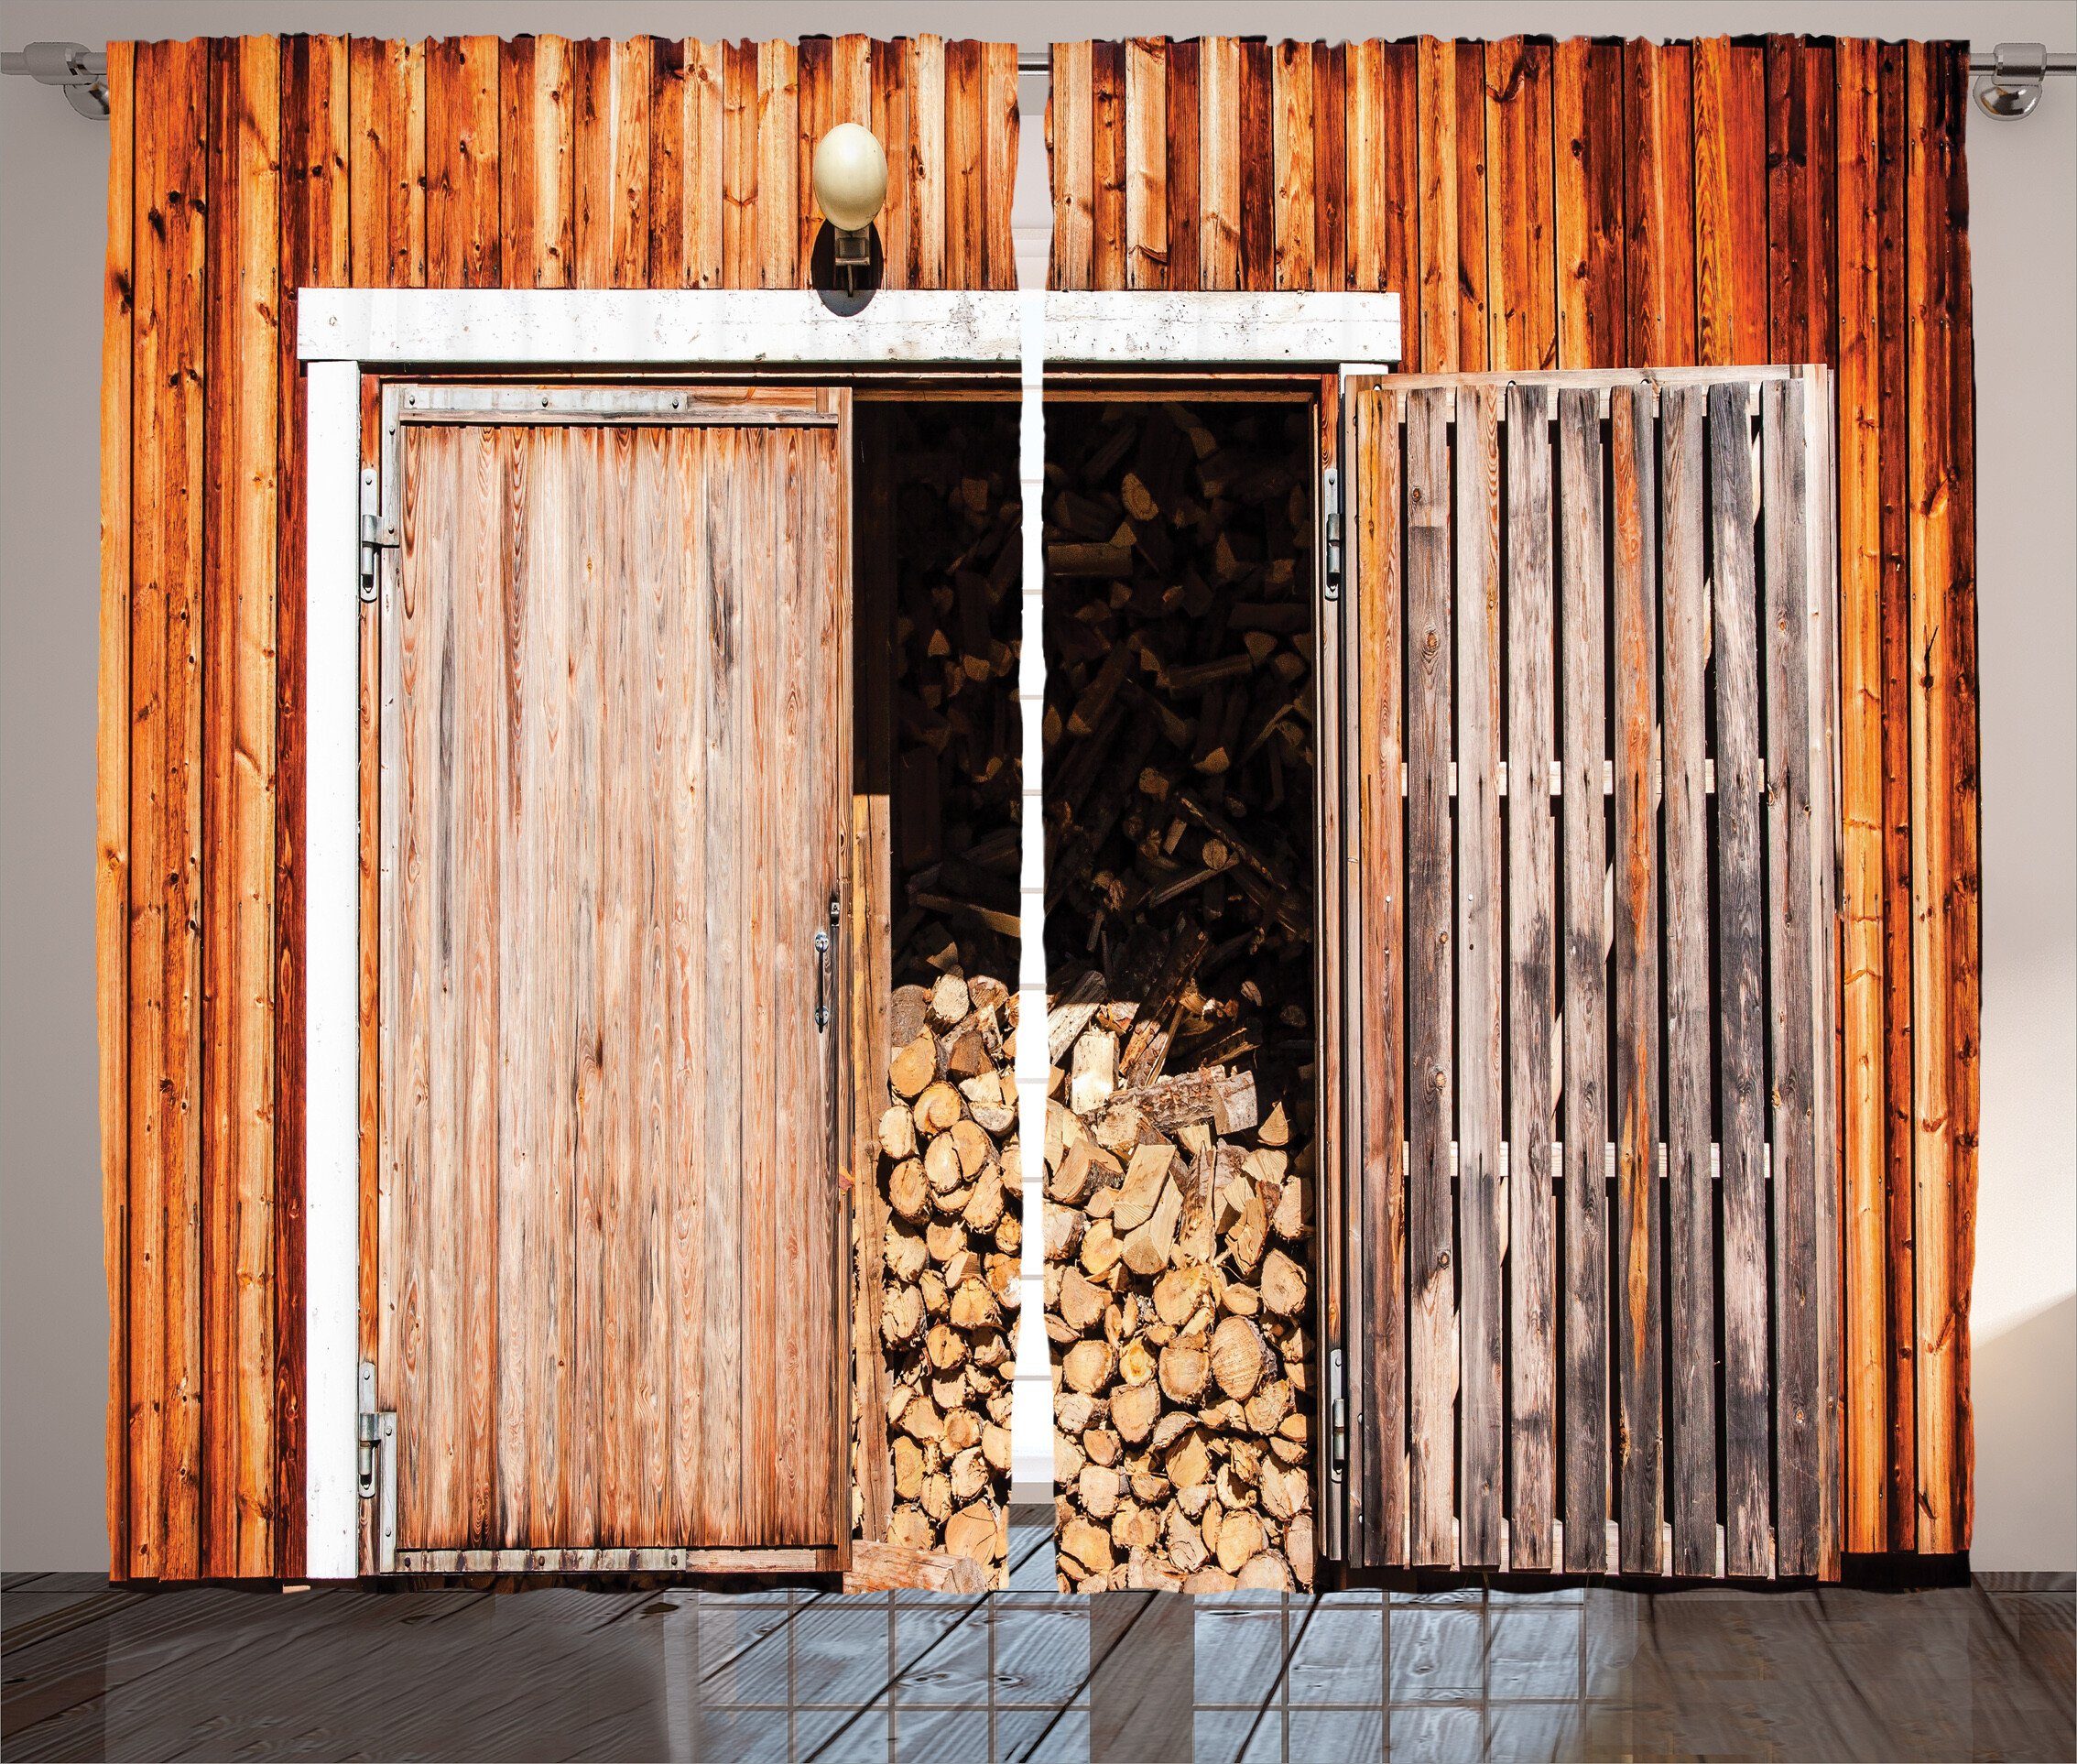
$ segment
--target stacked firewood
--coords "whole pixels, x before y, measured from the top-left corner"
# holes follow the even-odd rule
[[[877,1306],[894,1497],[888,1542],[971,1558],[999,1577],[1006,1561],[1012,1399],[1022,1227],[1016,1086],[1019,766],[1015,696],[1020,563],[1014,408],[933,405],[925,411],[884,409],[885,430],[860,439],[880,452],[869,470],[886,473],[894,615],[893,750],[894,977],[886,1095],[877,1124],[882,1235]]]
[[[1316,1376],[1312,1315],[1311,616],[1310,414],[1288,406],[1237,403],[1195,407],[1061,406],[1049,412],[1046,826],[1051,1094],[1046,1127],[1046,1324],[1054,1353],[1059,1581],[1062,1590],[1139,1586],[1202,1591],[1310,1586],[1314,1555],[1310,1483]]]

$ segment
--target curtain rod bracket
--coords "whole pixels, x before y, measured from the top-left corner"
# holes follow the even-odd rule
[[[32,42],[23,50],[0,53],[0,73],[28,76],[44,84],[62,89],[72,109],[90,119],[106,121],[110,113],[106,76],[107,60],[104,52],[89,50],[84,45],[71,42]]]
[[[2050,52],[2039,42],[2019,43],[1999,43],[1989,54],[1971,54],[1970,69],[1978,75],[1974,90],[1976,104],[1987,115],[2001,119],[2020,118],[2031,113],[2039,103],[2047,75],[2077,75],[2077,52]]]

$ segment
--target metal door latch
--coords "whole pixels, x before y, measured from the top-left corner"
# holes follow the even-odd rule
[[[814,1022],[819,1032],[826,1029],[829,1020],[829,997],[831,983],[831,961],[832,935],[830,930],[818,930],[814,938],[814,946],[817,955],[817,994]],[[839,922],[841,909],[839,900],[833,897],[829,901],[829,919],[832,927]]]
[[[1324,597],[1329,601],[1338,600],[1343,577],[1342,503],[1339,468],[1324,469],[1322,499],[1324,555]]]

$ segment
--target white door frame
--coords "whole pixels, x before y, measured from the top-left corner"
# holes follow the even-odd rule
[[[358,1574],[357,1431],[360,1061],[360,637],[361,379],[364,369],[506,367],[709,370],[1014,367],[1020,369],[1025,629],[1018,685],[1028,750],[1036,755],[1044,657],[1036,621],[1041,602],[1043,366],[1211,370],[1232,366],[1328,373],[1349,362],[1396,364],[1401,343],[1398,296],[1366,293],[986,292],[881,290],[856,313],[842,313],[813,290],[474,290],[305,289],[299,292],[298,354],[307,369],[305,905],[306,1571],[312,1579],[348,1579]],[[1043,1109],[1045,1040],[1020,1041],[1019,1104]],[[1042,939],[1035,929],[1023,941],[1022,1007],[1043,1013]],[[1039,821],[1025,816],[1026,898],[1038,881]],[[1044,1368],[1045,1340],[1037,1324],[1022,1333],[1017,1360]],[[1035,1181],[1043,1136],[1026,1135],[1026,1188]],[[1028,1280],[1043,1237],[1033,1231],[1025,1237]]]

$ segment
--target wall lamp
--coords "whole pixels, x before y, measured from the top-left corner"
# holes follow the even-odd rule
[[[849,292],[855,292],[857,274],[871,267],[871,225],[884,205],[888,181],[886,156],[878,139],[866,128],[856,123],[843,123],[830,129],[817,145],[812,164],[812,188],[817,203],[833,231],[833,263]]]

